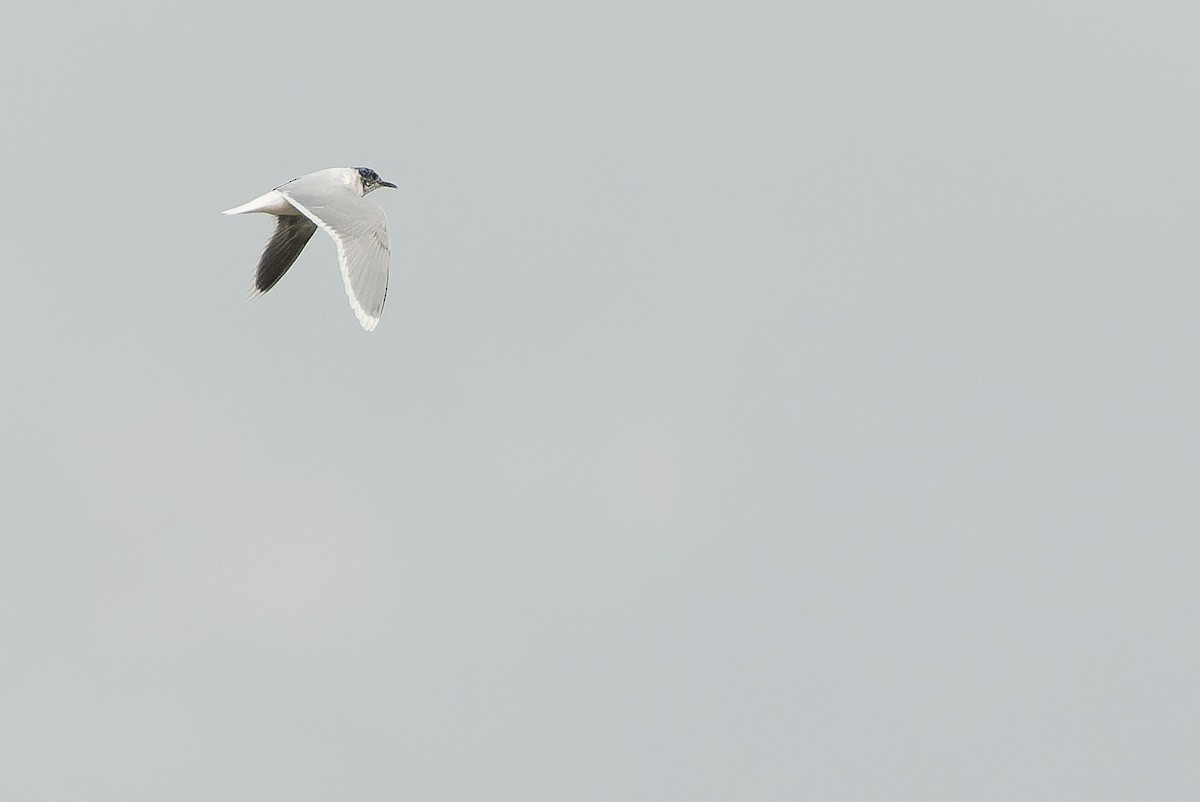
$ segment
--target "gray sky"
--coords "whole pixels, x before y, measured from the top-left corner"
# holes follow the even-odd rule
[[[1200,790],[1198,467],[1198,11],[1195,4],[728,3],[306,4],[206,3],[169,9],[133,1],[91,12],[26,3],[0,31],[3,287],[0,297],[0,797],[16,799],[993,800],[1195,799]],[[401,189],[372,195],[392,221],[392,285],[380,328],[364,334],[344,298],[332,242],[321,233],[275,290],[252,304],[243,299],[271,221],[219,214],[299,174],[337,165],[373,167]]]

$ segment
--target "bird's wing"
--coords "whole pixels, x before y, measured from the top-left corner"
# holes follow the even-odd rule
[[[316,230],[317,225],[304,216],[292,214],[278,217],[275,232],[265,248],[259,262],[249,294],[252,299],[266,292],[273,287],[296,260]]]
[[[317,178],[311,180],[306,176],[283,185],[279,190],[289,202],[306,217],[329,233],[336,243],[342,275],[351,306],[364,329],[370,331],[377,325],[386,297],[390,251],[386,216],[381,208],[363,199],[346,186]]]

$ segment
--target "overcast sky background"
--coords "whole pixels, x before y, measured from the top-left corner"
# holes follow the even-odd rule
[[[24,4],[1,29],[0,201],[0,797],[7,799],[1001,800],[1196,799],[1200,786],[1198,270],[1200,7],[1192,3],[605,3],[143,4]],[[360,330],[342,289],[333,242],[320,233],[275,290],[251,304],[244,297],[272,220],[219,214],[300,174],[336,165],[372,167],[401,188],[371,195],[390,215],[393,277],[378,330]]]

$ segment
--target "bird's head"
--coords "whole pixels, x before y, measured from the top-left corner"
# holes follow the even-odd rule
[[[372,191],[381,187],[397,188],[395,184],[382,180],[380,176],[372,169],[359,167],[357,171],[361,177],[363,194],[365,195]]]

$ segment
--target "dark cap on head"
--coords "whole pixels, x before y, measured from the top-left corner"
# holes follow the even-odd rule
[[[397,188],[395,184],[382,180],[378,174],[374,170],[364,167],[356,168],[362,178],[365,188],[369,189],[381,186],[392,188]]]

